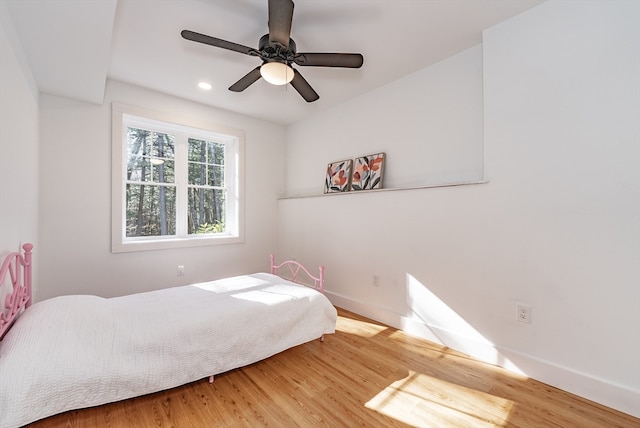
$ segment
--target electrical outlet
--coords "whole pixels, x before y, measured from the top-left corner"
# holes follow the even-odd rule
[[[184,276],[184,273],[185,269],[184,265],[178,265],[177,268],[177,276]]]
[[[517,320],[524,323],[531,323],[531,306],[526,305],[522,304],[517,304]]]
[[[373,274],[372,277],[372,286],[377,287],[381,286],[380,285],[380,275],[378,274]]]

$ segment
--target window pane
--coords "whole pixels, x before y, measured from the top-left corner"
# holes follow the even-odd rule
[[[223,181],[222,179],[223,175],[222,169],[224,165],[225,145],[213,142],[195,139],[188,139],[189,177],[189,184],[215,186],[223,186]]]
[[[127,148],[129,156],[133,155],[154,156],[164,158],[173,159],[175,152],[175,136],[170,134],[161,133],[132,127],[127,127]]]
[[[189,184],[198,185],[207,185],[207,166],[203,163],[189,162],[188,169]]]
[[[209,143],[208,150],[209,159],[209,163],[214,164],[220,165],[224,165],[225,145],[219,143],[215,143],[211,142],[213,143]]]
[[[142,156],[133,155],[129,157],[127,165],[127,181],[150,181],[151,176],[150,175],[151,171],[150,168],[151,164],[147,158],[143,158]]]
[[[210,186],[223,187],[224,185],[224,167],[220,165],[210,165],[208,169],[208,183]]]
[[[207,144],[204,140],[191,139],[191,137],[188,141],[188,160],[193,161],[204,162],[206,159],[206,154]]]
[[[143,185],[127,184],[126,189],[126,237],[149,236],[175,235],[176,231],[175,221],[176,193],[175,187],[171,186]]]
[[[159,164],[155,164],[153,160],[149,163],[151,163],[152,175],[153,181],[157,183],[173,183],[175,179],[174,170],[175,162],[166,160]]]
[[[152,144],[152,150],[151,155],[155,157],[167,159],[174,159],[175,151],[175,138],[173,135],[160,133],[151,132]]]
[[[225,216],[224,209],[225,191],[220,189],[213,189],[188,187],[188,234],[216,233],[220,233],[225,231],[225,225],[224,220]]]
[[[152,181],[162,183],[173,183],[175,179],[174,174],[175,138],[173,135],[155,132],[137,128],[127,127],[127,181]]]

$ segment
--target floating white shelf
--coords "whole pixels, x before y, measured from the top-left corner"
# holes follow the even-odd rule
[[[343,195],[350,195],[385,192],[398,191],[418,190],[425,189],[437,188],[452,187],[485,184],[489,182],[488,180],[481,180],[477,181],[461,182],[442,184],[409,187],[391,188],[386,188],[371,190],[364,190],[341,192],[336,192],[319,194],[288,196],[282,196],[278,200],[295,199],[312,198]]]

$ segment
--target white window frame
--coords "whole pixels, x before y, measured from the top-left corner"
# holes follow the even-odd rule
[[[185,120],[178,120],[171,115],[113,103],[112,111],[112,253],[178,248],[212,245],[240,243],[244,241],[244,133],[238,130],[211,124]],[[196,138],[225,143],[225,181],[226,189],[225,232],[213,234],[186,234],[187,175],[176,174],[176,198],[179,202],[176,212],[176,234],[169,236],[126,237],[125,229],[126,223],[125,207],[126,203],[127,130],[130,126],[156,130],[176,135],[180,138]],[[186,145],[180,149],[177,142],[175,162],[187,165],[187,154]]]

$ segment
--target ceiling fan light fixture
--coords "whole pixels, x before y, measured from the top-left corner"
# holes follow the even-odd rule
[[[294,70],[288,64],[281,62],[274,61],[270,62],[266,62],[261,66],[260,71],[261,76],[269,83],[275,85],[285,85],[289,83],[293,80],[294,74]]]

